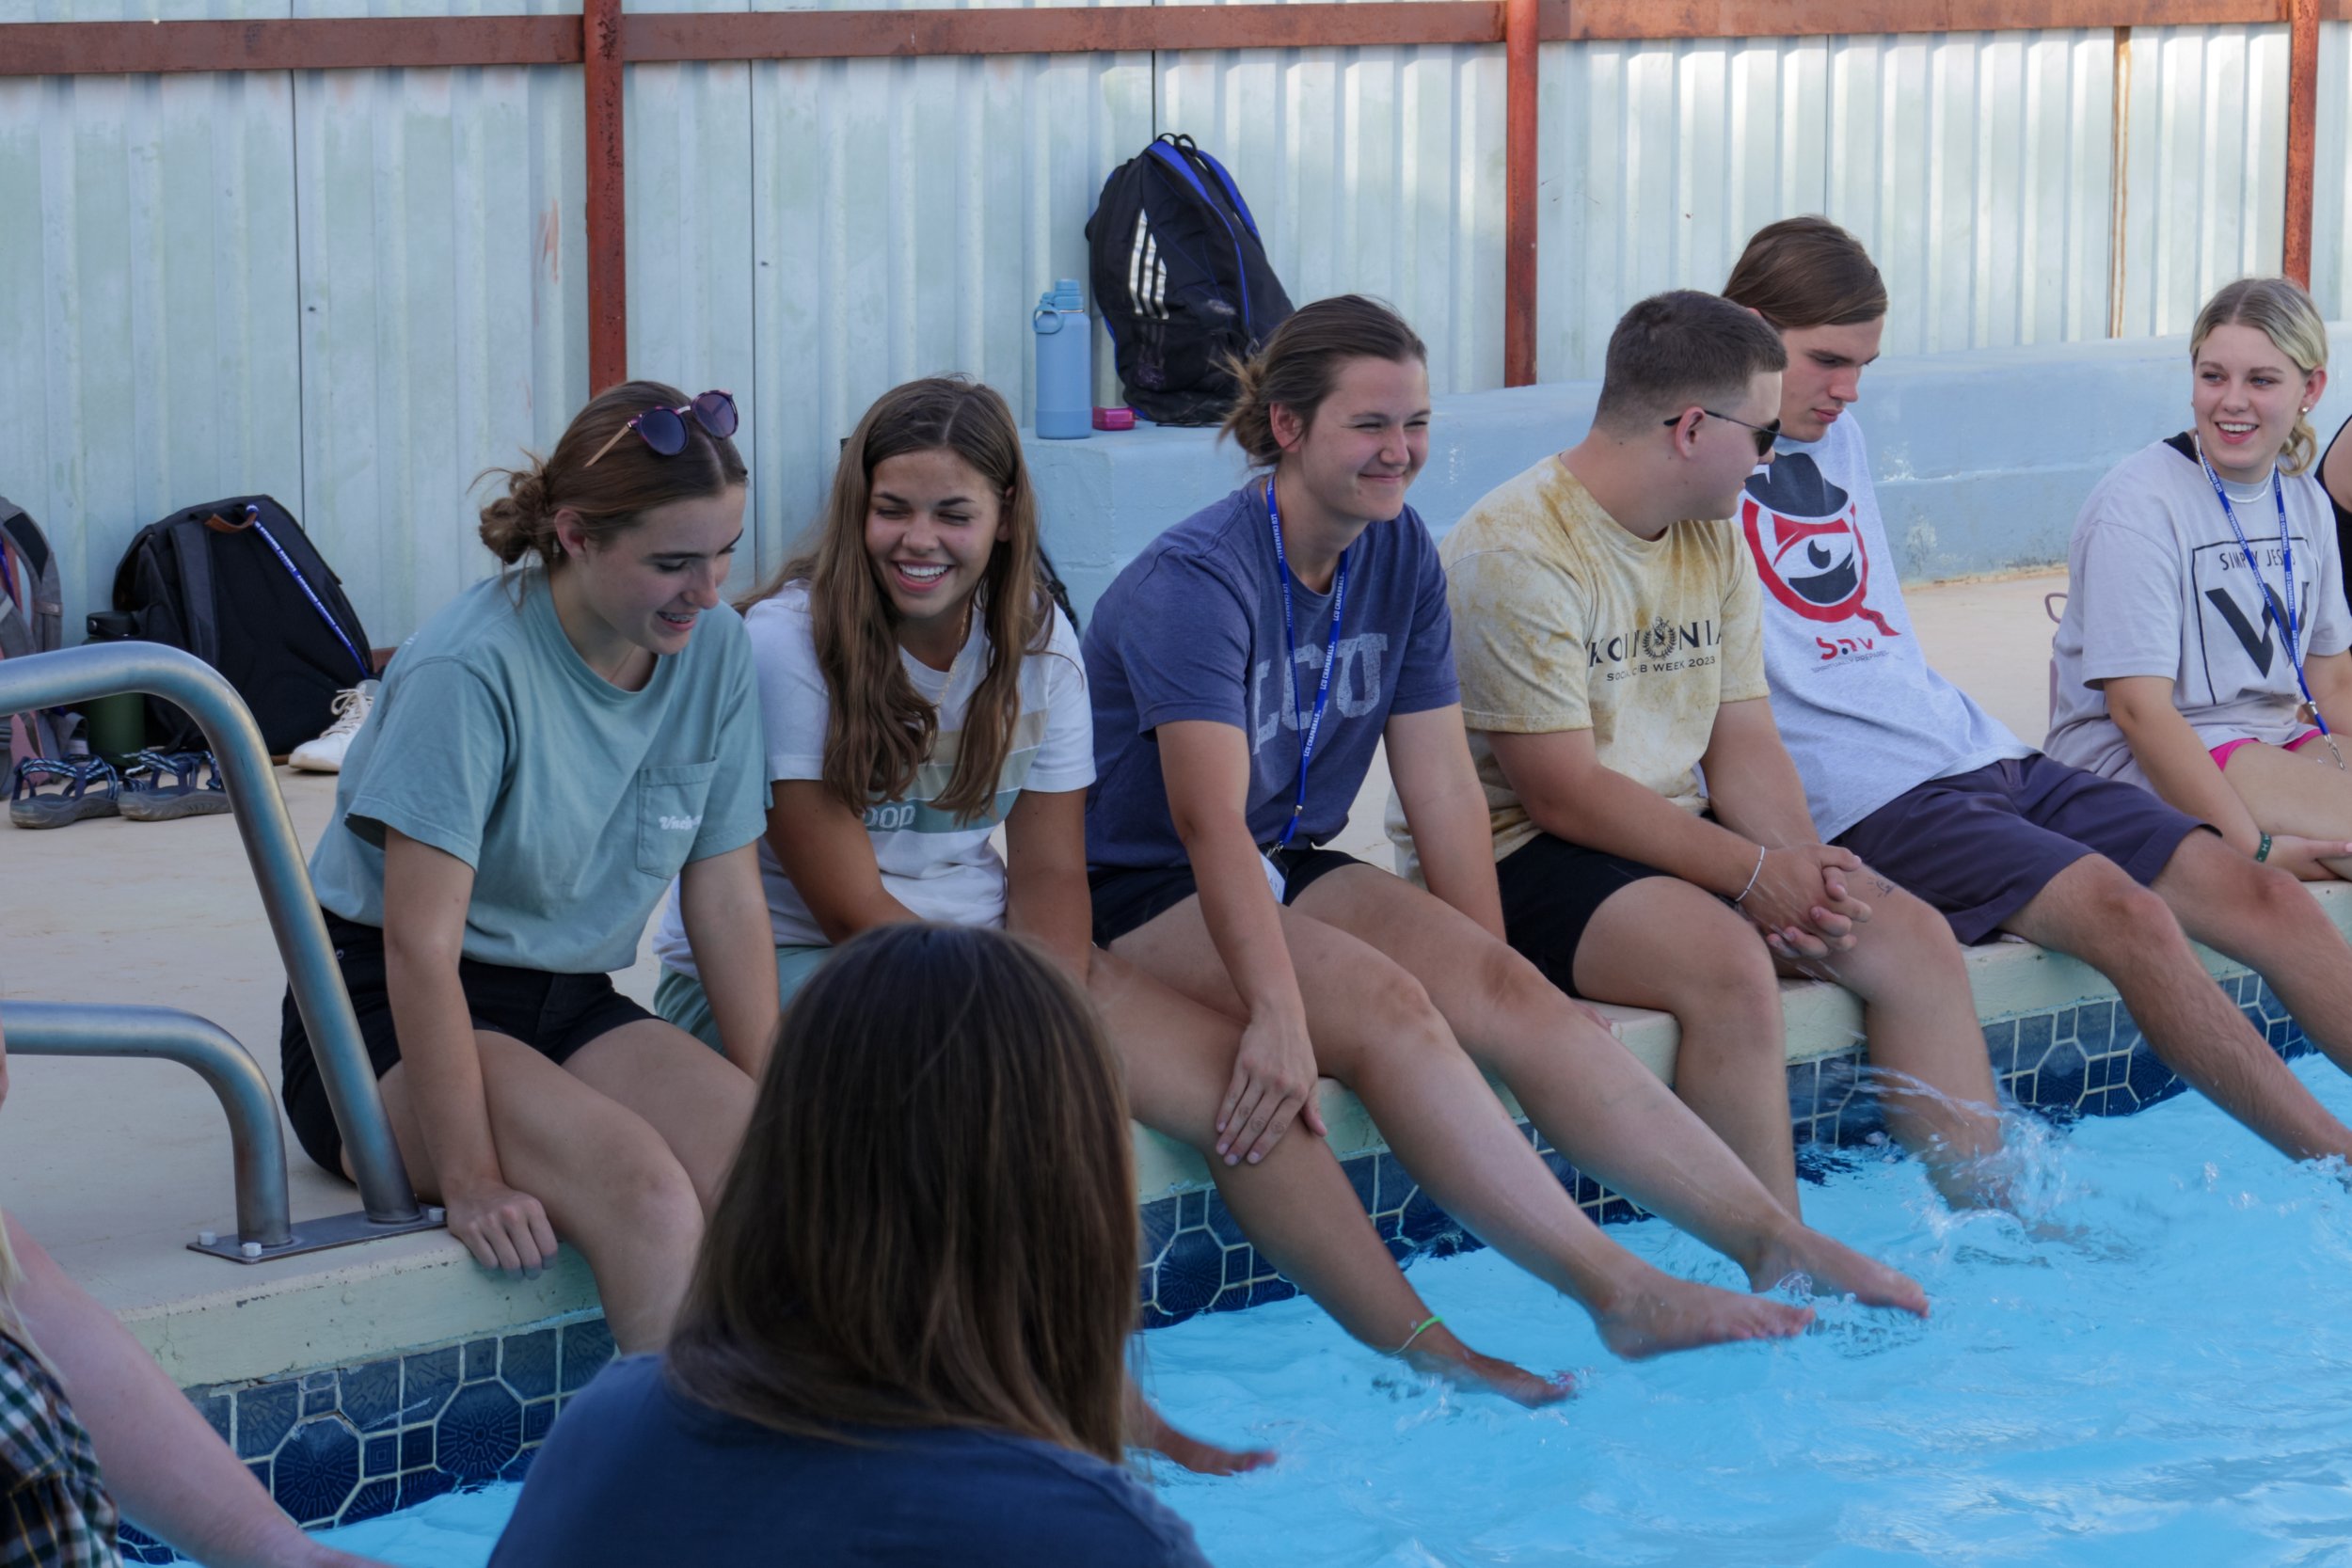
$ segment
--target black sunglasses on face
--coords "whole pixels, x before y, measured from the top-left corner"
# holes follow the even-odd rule
[[[667,457],[678,454],[687,443],[686,417],[691,416],[714,440],[730,437],[738,427],[738,413],[730,391],[711,390],[696,396],[689,404],[675,408],[657,405],[633,418],[611,437],[581,467],[592,467],[628,433],[634,430],[659,456]]]
[[[1756,454],[1759,460],[1771,452],[1781,432],[1781,423],[1777,419],[1765,425],[1758,425],[1702,407],[1697,411],[1704,417],[1711,417],[1750,430],[1754,435]],[[1662,426],[1677,426],[1686,415],[1678,414],[1661,421]]]

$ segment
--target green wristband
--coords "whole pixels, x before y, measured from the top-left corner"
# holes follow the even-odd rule
[[[2259,845],[2252,858],[2258,863],[2265,863],[2273,846],[2273,836],[2265,832],[2261,835]]]

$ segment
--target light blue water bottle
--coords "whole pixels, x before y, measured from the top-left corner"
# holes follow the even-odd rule
[[[1091,385],[1090,324],[1079,281],[1064,278],[1041,297],[1031,322],[1036,337],[1036,432],[1040,437],[1060,439],[1089,437],[1091,433]]]

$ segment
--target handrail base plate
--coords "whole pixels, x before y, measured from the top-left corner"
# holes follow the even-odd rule
[[[260,1251],[249,1254],[232,1229],[222,1231],[209,1243],[200,1239],[188,1243],[188,1249],[239,1264],[255,1264],[318,1251],[439,1228],[445,1225],[445,1212],[437,1207],[426,1207],[412,1220],[386,1223],[372,1221],[363,1210],[294,1222],[292,1240],[277,1244],[260,1243]]]

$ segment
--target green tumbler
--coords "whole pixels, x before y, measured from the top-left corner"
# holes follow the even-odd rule
[[[86,738],[89,751],[120,769],[146,743],[146,697],[126,691],[87,701],[80,705],[87,726]],[[107,610],[87,616],[86,643],[133,640],[135,628],[129,614]]]

